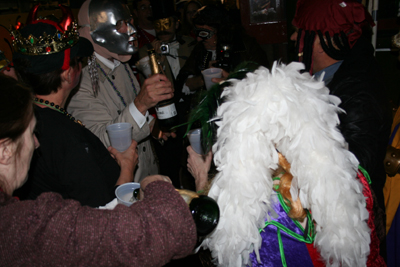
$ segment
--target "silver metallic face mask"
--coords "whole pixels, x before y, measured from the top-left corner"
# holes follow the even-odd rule
[[[94,42],[110,51],[110,52],[122,55],[133,54],[138,50],[133,41],[137,40],[136,36],[132,36],[137,32],[133,25],[133,19],[127,6],[122,4],[117,0],[112,1],[108,0],[92,0],[89,5],[90,31],[91,36]]]

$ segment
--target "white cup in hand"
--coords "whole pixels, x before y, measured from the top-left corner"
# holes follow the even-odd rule
[[[197,129],[196,129],[189,131],[187,135],[192,148],[198,154],[204,155],[202,154],[204,154],[201,143],[201,129],[199,128]]]
[[[110,142],[112,147],[113,147],[119,151],[119,152],[123,152],[127,149],[128,149],[132,142],[132,125],[129,123],[114,123],[116,124],[109,125],[106,127]]]
[[[214,78],[221,78],[222,76],[222,69],[218,68],[210,68],[203,70],[202,73],[204,79],[205,85],[207,90],[210,90],[211,88],[215,83],[211,81],[213,77]]]

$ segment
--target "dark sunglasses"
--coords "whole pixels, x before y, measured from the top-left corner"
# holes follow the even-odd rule
[[[195,28],[194,30],[197,37],[204,39],[202,40],[210,39],[215,33],[216,32],[207,29],[199,28]]]

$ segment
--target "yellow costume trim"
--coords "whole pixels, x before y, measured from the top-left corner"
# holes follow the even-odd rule
[[[397,174],[393,177],[387,176],[386,182],[383,191],[385,200],[386,216],[386,234],[388,233],[397,210],[400,203],[400,174]],[[396,148],[400,149],[400,131],[398,131],[394,137],[391,145]],[[400,123],[400,109],[398,109],[394,117],[392,128],[392,132],[396,125]]]

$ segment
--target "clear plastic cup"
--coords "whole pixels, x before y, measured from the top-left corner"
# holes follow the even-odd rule
[[[187,135],[189,140],[190,144],[195,152],[199,154],[204,155],[204,153],[201,144],[201,129],[199,128],[197,129],[196,129],[189,131]]]
[[[146,56],[139,60],[136,64],[136,66],[146,77],[147,78],[152,74],[150,65],[149,56]]]
[[[129,123],[117,123],[115,124],[109,125],[106,127],[110,142],[112,147],[116,149],[120,152],[122,152],[126,150],[131,145],[132,141],[132,125]]]
[[[209,68],[204,70],[203,69],[202,74],[204,79],[205,85],[207,90],[211,90],[210,89],[215,83],[210,80],[213,78],[221,78],[222,76],[222,69],[218,68]]]
[[[131,182],[132,183],[126,183],[121,185],[116,188],[115,193],[118,203],[129,207],[130,206],[135,202],[130,202],[130,198],[131,199],[133,195],[133,191],[138,188],[140,188],[140,184]]]

